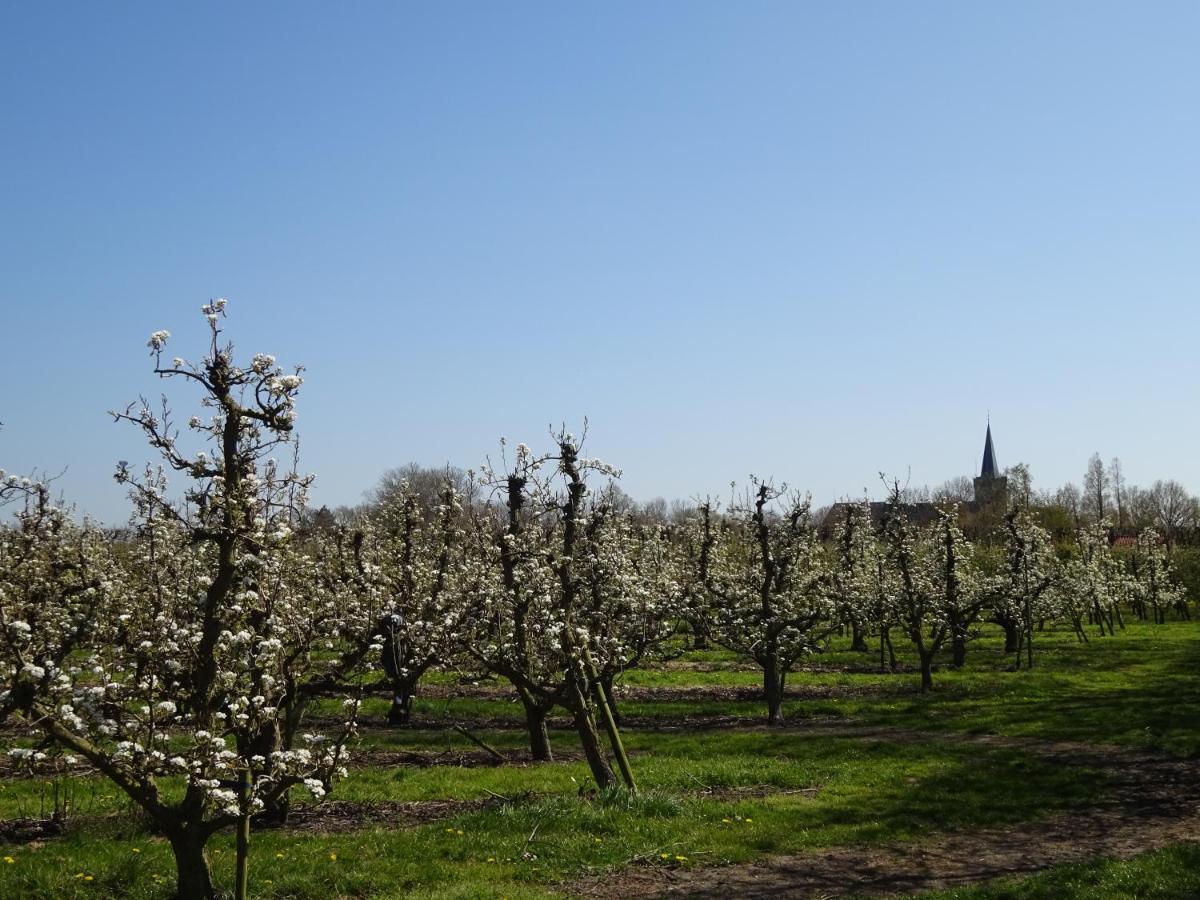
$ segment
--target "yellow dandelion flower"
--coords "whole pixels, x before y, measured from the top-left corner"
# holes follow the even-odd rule
[[[464,833],[464,831],[460,829],[455,832],[457,836],[462,836]]]
[[[682,855],[676,855],[674,860],[681,862],[687,861],[687,857]]]
[[[85,875],[84,878],[85,881],[90,881],[94,880],[92,875]]]
[[[335,852],[333,852],[329,854],[329,859],[332,861],[337,861],[339,855]]]
[[[4,859],[5,863],[10,864],[16,863],[14,857],[10,856],[5,856]]]
[[[486,862],[490,863],[494,863],[496,858],[492,857],[488,857],[486,861]]]
[[[78,880],[78,879],[82,879],[85,877],[85,873],[80,872],[76,874],[75,878]]]
[[[660,853],[660,858],[665,860],[670,858],[670,855],[666,853]]]
[[[263,884],[269,885],[273,884],[273,880],[269,879],[263,879]]]
[[[277,852],[275,855],[276,860],[277,859],[283,859],[285,858],[285,854],[281,852]]]
[[[140,848],[134,847],[135,848],[131,848],[131,852],[135,854],[140,854],[141,851]]]
[[[729,818],[722,818],[722,823],[728,824],[732,824],[732,820]]]
[[[752,823],[754,820],[751,818],[747,817],[744,821],[747,823]]]

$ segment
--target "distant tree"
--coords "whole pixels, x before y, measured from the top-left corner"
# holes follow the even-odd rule
[[[466,471],[448,464],[441,467],[427,467],[415,462],[385,471],[374,488],[366,493],[368,511],[386,505],[397,496],[404,498],[416,497],[421,506],[422,512],[428,515],[442,505],[442,498],[447,484],[461,497],[468,502],[474,499],[477,487]]]
[[[968,503],[974,499],[974,487],[973,480],[966,476],[957,476],[944,482],[931,492],[932,502],[942,505]]]
[[[677,525],[684,523],[693,515],[695,508],[695,504],[688,501],[676,498],[670,502],[669,513],[669,520],[672,524]]]
[[[1155,624],[1165,624],[1167,611],[1173,608],[1187,615],[1186,595],[1173,570],[1168,556],[1165,551],[1161,536],[1154,528],[1147,528],[1138,535],[1136,561],[1136,595],[1139,603],[1151,611]]]
[[[1193,514],[1194,504],[1191,496],[1183,485],[1174,480],[1156,480],[1150,489],[1149,503],[1154,525],[1161,531],[1165,539],[1168,551],[1172,548],[1178,536],[1179,531],[1187,525]]]
[[[1005,469],[1005,475],[1008,481],[1008,489],[1010,505],[1015,505],[1027,510],[1033,505],[1033,481],[1030,469],[1027,463],[1019,462]]]
[[[928,485],[915,486],[907,485],[900,489],[902,502],[908,504],[927,503],[932,502],[932,492]]]
[[[955,663],[960,665],[970,628],[985,603],[977,581],[970,569],[970,547],[958,527],[954,510],[940,509],[936,526],[923,532],[913,528],[904,512],[901,490],[897,482],[893,487],[884,524],[883,540],[886,559],[893,570],[896,587],[894,612],[898,623],[912,640],[920,661],[922,693],[932,690],[932,665],[937,653],[948,639],[955,643]]]
[[[1116,508],[1116,522],[1118,530],[1122,530],[1127,526],[1126,493],[1126,483],[1120,458],[1115,456],[1109,463],[1109,480],[1112,492],[1112,498]]]
[[[782,724],[782,703],[787,676],[800,658],[817,650],[836,625],[825,583],[824,562],[816,530],[812,523],[808,499],[753,477],[746,498],[731,505],[722,528],[710,545],[706,585],[710,598],[707,608],[710,618],[708,631],[716,642],[753,660],[762,669],[769,725]]]
[[[426,513],[426,498],[402,482],[384,497],[366,529],[363,554],[369,564],[364,567],[372,587],[388,600],[378,630],[382,638],[380,656],[383,669],[391,684],[392,704],[386,721],[399,727],[410,724],[412,703],[420,679],[433,665],[450,663],[464,646],[471,608],[479,589],[478,574],[465,559],[461,496],[451,476],[442,482],[442,494],[436,507]]]
[[[1078,486],[1072,483],[1067,483],[1058,489],[1053,497],[1052,504],[1064,510],[1070,517],[1076,528],[1081,524],[1084,506],[1082,494]]]
[[[584,527],[586,534],[582,553],[577,554],[577,569],[585,586],[577,621],[591,636],[595,674],[615,721],[620,719],[614,696],[614,683],[621,673],[644,663],[650,657],[660,660],[677,656],[682,649],[667,646],[684,617],[684,590],[686,562],[682,559],[666,525],[644,521],[639,514],[620,513],[607,502],[612,483],[598,495],[596,504]]]
[[[1085,513],[1092,521],[1099,522],[1105,519],[1110,501],[1111,485],[1110,476],[1101,459],[1099,453],[1095,453],[1090,459],[1084,476],[1082,501]]]
[[[1022,649],[1024,649],[1029,669],[1033,667],[1033,638],[1035,622],[1050,613],[1047,601],[1048,594],[1058,576],[1058,567],[1049,533],[1037,525],[1026,509],[1015,507],[1005,517],[1006,567],[998,593],[997,615],[1006,632],[1006,652],[1015,652],[1017,668],[1021,666]]]
[[[1140,531],[1156,525],[1156,521],[1153,496],[1150,490],[1134,485],[1127,485],[1124,490],[1124,500],[1126,519],[1129,526]]]
[[[665,524],[669,522],[670,516],[668,503],[664,497],[657,497],[641,504],[636,516],[642,521],[648,523]]]
[[[617,483],[610,481],[604,489],[605,497],[605,507],[610,512],[630,516],[638,516],[642,510],[642,506]]]
[[[1059,598],[1065,608],[1072,611],[1072,620],[1078,634],[1085,640],[1082,629],[1082,619],[1085,614],[1099,627],[1101,636],[1115,634],[1116,625],[1124,626],[1120,611],[1120,604],[1132,596],[1133,587],[1131,578],[1120,561],[1113,554],[1109,543],[1107,521],[1083,526],[1077,534],[1078,552],[1066,565]]]
[[[298,533],[305,535],[315,532],[330,532],[336,529],[338,525],[337,516],[326,506],[324,505],[315,510],[308,508],[302,512],[298,529]]]
[[[692,637],[692,648],[707,649],[709,645],[711,593],[709,589],[711,577],[712,553],[720,527],[718,506],[710,497],[697,503],[691,514],[675,524],[673,545],[679,562],[681,593],[681,608]]]
[[[835,615],[838,621],[850,628],[852,639],[851,650],[865,652],[869,650],[866,640],[869,619],[876,596],[876,581],[879,550],[872,526],[870,508],[865,501],[844,506],[845,514],[836,525],[830,570],[830,592],[836,607]]]

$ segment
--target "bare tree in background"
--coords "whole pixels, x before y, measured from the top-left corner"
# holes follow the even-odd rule
[[[1083,485],[1083,508],[1091,520],[1098,523],[1103,521],[1108,510],[1108,503],[1110,499],[1110,477],[1098,453],[1094,453],[1090,459],[1085,473]]]
[[[1027,509],[1033,504],[1033,483],[1030,468],[1027,463],[1019,462],[1007,468],[1004,473],[1008,481],[1008,487],[1010,503],[1021,508]]]
[[[931,496],[932,502],[942,505],[966,503],[974,500],[974,487],[973,480],[966,476],[959,476],[947,480],[933,490]]]
[[[1111,485],[1113,501],[1116,507],[1117,525],[1118,529],[1123,529],[1127,526],[1126,493],[1126,483],[1121,462],[1119,457],[1114,457],[1109,464],[1109,478]]]
[[[1083,503],[1082,495],[1078,486],[1072,483],[1067,483],[1058,489],[1053,496],[1053,505],[1066,510],[1071,517],[1076,527],[1080,525]]]
[[[419,500],[422,512],[428,515],[441,507],[447,484],[466,502],[474,500],[479,488],[464,470],[447,464],[441,467],[427,467],[413,461],[402,466],[390,469],[383,473],[375,487],[366,493],[368,508],[376,509],[414,496]]]
[[[1140,531],[1155,524],[1154,502],[1151,490],[1134,485],[1124,487],[1124,500],[1126,520],[1134,528]]]
[[[1168,550],[1172,549],[1177,538],[1179,530],[1186,526],[1192,514],[1193,500],[1183,485],[1172,479],[1167,480],[1156,480],[1149,491],[1149,504],[1155,524],[1163,534]]]

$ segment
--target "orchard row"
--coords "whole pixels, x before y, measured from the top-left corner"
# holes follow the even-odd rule
[[[225,303],[205,306],[212,339],[202,360],[165,359],[166,331],[149,339],[157,375],[198,389],[201,408],[180,428],[168,407],[132,406],[114,415],[140,429],[161,460],[143,470],[117,469],[134,505],[129,528],[115,533],[77,522],[53,501],[49,484],[0,474],[0,497],[15,513],[0,531],[0,707],[13,757],[36,772],[87,765],[112,782],[147,813],[175,851],[181,898],[215,896],[205,845],[217,830],[239,830],[239,889],[244,891],[250,824],[256,816],[284,819],[294,787],[323,797],[346,772],[347,750],[365,693],[386,686],[392,698],[389,722],[407,724],[420,679],[434,667],[476,673],[509,682],[523,707],[533,759],[553,758],[546,719],[557,708],[570,714],[596,785],[637,790],[613,709],[613,684],[624,670],[712,642],[735,652],[762,669],[768,722],[779,723],[786,680],[798,662],[841,633],[894,667],[893,641],[911,641],[920,661],[922,691],[932,688],[934,659],[947,646],[957,667],[984,620],[1003,624],[1016,665],[1034,665],[1035,634],[1048,623],[1066,623],[1081,637],[1112,632],[1128,614],[1163,620],[1188,608],[1157,533],[1145,531],[1130,559],[1114,556],[1102,525],[1081,528],[1074,551],[1062,554],[1026,511],[1014,507],[983,540],[967,542],[950,505],[929,526],[911,522],[897,486],[881,524],[866,505],[848,507],[828,540],[822,540],[805,497],[753,478],[740,498],[723,505],[706,501],[668,525],[630,515],[613,485],[618,470],[584,454],[584,440],[561,430],[543,453],[519,444],[464,479],[449,479],[431,494],[403,483],[349,525],[314,525],[306,504],[311,478],[296,471],[292,452],[294,407],[303,376],[261,353],[242,366],[221,338]],[[332,697],[342,700],[342,716],[305,716]]]

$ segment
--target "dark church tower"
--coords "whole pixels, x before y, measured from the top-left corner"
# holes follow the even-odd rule
[[[987,428],[981,473],[974,481],[975,506],[980,510],[993,508],[1003,512],[1007,507],[1008,498],[1007,489],[1007,478],[999,474],[989,422]]]

